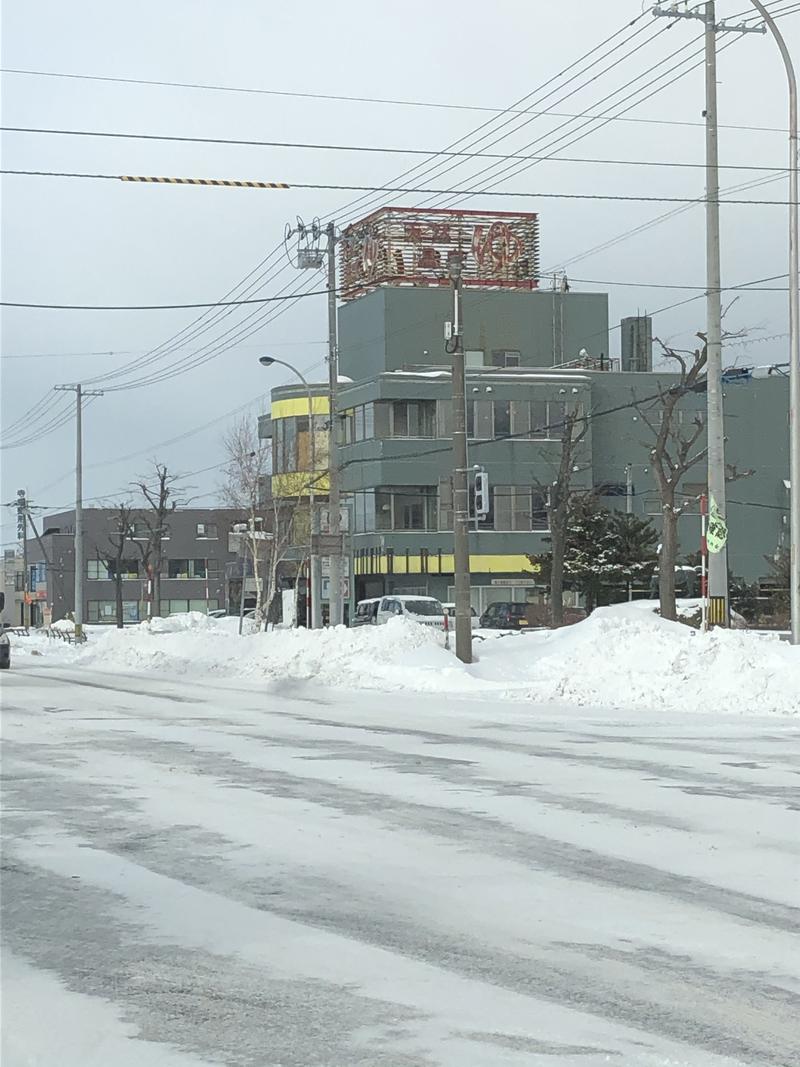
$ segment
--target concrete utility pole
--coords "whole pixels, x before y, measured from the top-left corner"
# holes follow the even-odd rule
[[[709,559],[709,618],[712,623],[729,626],[725,460],[725,440],[722,383],[722,330],[719,202],[716,36],[718,31],[737,32],[765,32],[764,27],[732,26],[724,23],[716,24],[715,0],[707,0],[702,9],[680,11],[655,7],[653,15],[674,18],[697,18],[704,22],[705,41],[706,211],[706,262],[707,284],[706,302],[707,388],[707,410],[706,423],[708,454],[708,485],[711,521],[717,532]]]
[[[468,489],[465,362],[460,307],[464,253],[451,250],[447,263],[452,285],[453,301],[453,320],[446,332],[446,349],[452,356],[452,377],[453,505],[456,656],[464,663],[472,663],[471,601],[469,546],[469,493]]]
[[[22,541],[23,561],[23,603],[21,624],[26,627],[30,625],[31,614],[29,600],[30,589],[27,546],[27,514],[29,503],[27,499],[26,490],[22,489],[17,491],[17,499],[16,503],[17,513],[17,528],[18,538]]]
[[[338,457],[338,439],[339,427],[337,402],[338,388],[338,356],[336,290],[336,230],[334,221],[326,226],[327,245],[328,333],[329,404],[329,528],[330,535],[329,606],[329,625],[334,626],[343,624],[342,553],[340,475]]]
[[[753,5],[763,17],[779,48],[786,71],[789,94],[789,321],[790,343],[790,597],[791,643],[800,646],[800,262],[800,244],[798,199],[800,195],[798,179],[799,154],[798,133],[798,100],[797,81],[789,50],[783,37],[766,8],[759,0],[752,0]]]
[[[74,540],[74,612],[75,636],[79,641],[83,635],[83,616],[84,600],[83,596],[84,576],[83,500],[82,495],[82,402],[84,397],[99,396],[103,395],[102,391],[93,391],[83,392],[81,384],[56,386],[55,389],[61,391],[74,391],[76,395],[76,486]]]

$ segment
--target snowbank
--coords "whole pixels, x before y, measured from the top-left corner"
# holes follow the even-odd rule
[[[22,662],[33,652],[52,662],[84,664],[98,670],[281,680],[306,680],[333,687],[428,692],[483,698],[636,710],[742,713],[800,713],[800,651],[770,635],[718,630],[705,634],[656,616],[647,601],[596,610],[588,620],[558,631],[540,631],[474,643],[476,662],[465,667],[442,645],[442,634],[399,618],[384,626],[314,631],[299,629],[237,635],[238,620],[210,618],[195,612],[120,630],[94,631],[86,645],[75,647],[34,635],[15,639],[12,656]]]

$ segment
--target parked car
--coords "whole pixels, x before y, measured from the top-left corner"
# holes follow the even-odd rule
[[[532,606],[524,603],[512,602],[494,602],[488,606],[480,619],[481,628],[518,629],[536,625],[533,615]]]
[[[356,608],[352,624],[355,627],[365,625],[371,625],[377,623],[377,613],[382,597],[366,599],[358,602]]]
[[[454,602],[446,602],[441,606],[443,606],[445,613],[451,621],[449,625],[451,629],[453,629],[456,611]],[[471,623],[472,629],[478,628],[480,621],[477,611],[471,607]]]
[[[377,609],[376,622],[380,624],[386,623],[393,617],[404,617],[421,624],[443,629],[444,625],[445,611],[441,602],[434,597],[403,595],[393,595],[382,598]]]

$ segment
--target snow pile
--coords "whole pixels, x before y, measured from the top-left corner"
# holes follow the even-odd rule
[[[536,636],[524,650],[501,643],[481,658],[475,669],[485,677],[492,675],[528,685],[528,699],[625,708],[645,707],[664,711],[800,713],[800,650],[779,641],[777,637],[736,631],[714,630],[706,634],[656,617],[646,605],[632,604],[596,610],[589,619],[572,627]]]
[[[14,659],[30,651],[54,661],[119,672],[162,672],[177,675],[253,678],[271,681],[308,681],[331,687],[429,692],[496,699],[639,710],[739,713],[800,713],[800,651],[770,635],[718,630],[705,634],[654,615],[651,604],[640,602],[596,610],[587,621],[556,631],[538,631],[474,643],[475,663],[465,667],[444,647],[442,633],[398,618],[387,625],[310,631],[301,628],[239,635],[236,619],[210,619],[199,613],[177,615],[122,630],[95,631],[84,646],[72,646],[33,636],[15,640]]]

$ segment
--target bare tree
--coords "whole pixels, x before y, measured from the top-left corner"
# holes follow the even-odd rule
[[[150,614],[157,616],[161,613],[161,579],[164,562],[164,541],[168,536],[168,516],[178,508],[186,504],[179,475],[170,474],[166,465],[153,461],[153,474],[149,479],[143,475],[135,484],[148,506],[141,512],[141,519],[146,531],[146,538],[137,541],[143,565],[152,582],[152,593],[150,601]]]
[[[677,383],[667,388],[661,388],[655,401],[636,403],[636,409],[653,436],[653,443],[649,445],[651,462],[660,498],[662,518],[661,552],[659,566],[659,589],[660,611],[663,618],[677,620],[675,577],[678,549],[678,521],[689,502],[679,496],[679,486],[684,475],[707,456],[707,448],[697,447],[705,429],[705,420],[699,412],[694,415],[690,427],[683,427],[681,420],[681,401],[688,395],[698,390],[707,363],[707,347],[705,335],[697,334],[703,343],[701,347],[692,351],[678,351],[656,338],[664,357],[676,363],[679,369]]]
[[[111,571],[115,586],[116,616],[116,627],[122,629],[124,624],[123,611],[123,582],[125,551],[130,542],[132,530],[133,509],[129,502],[123,502],[118,505],[112,520],[114,527],[113,532],[108,539],[108,545],[110,549],[106,556],[106,564]]]
[[[551,625],[560,628],[564,623],[564,563],[566,550],[570,501],[573,494],[572,479],[578,468],[577,462],[580,444],[587,435],[589,427],[589,417],[582,414],[578,404],[569,409],[565,407],[561,434],[560,455],[554,478],[547,487],[540,486],[544,493],[550,529],[551,550],[550,571],[550,603]]]
[[[271,588],[264,597],[263,563],[269,538],[267,517],[269,510],[265,501],[265,487],[268,471],[269,445],[258,437],[257,429],[245,416],[233,424],[223,437],[223,445],[227,460],[224,472],[225,480],[221,489],[221,494],[226,505],[241,512],[245,521],[242,585],[241,597],[244,597],[248,553],[252,561],[256,592],[255,612],[257,625],[261,627],[262,619],[271,597]]]

